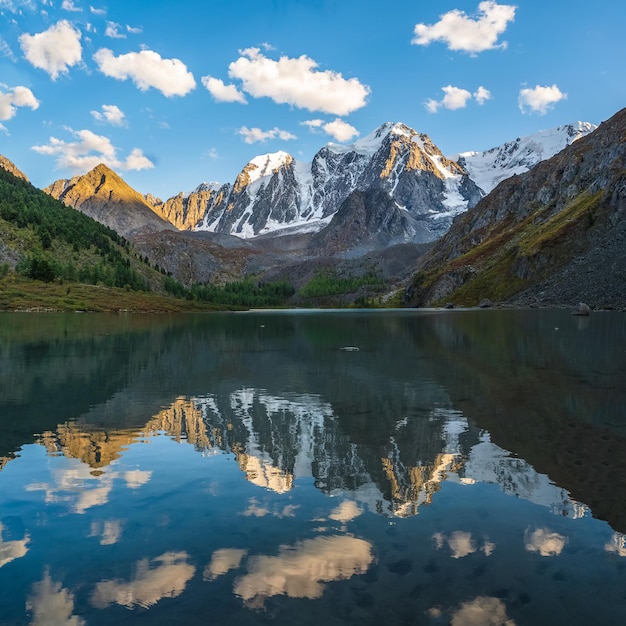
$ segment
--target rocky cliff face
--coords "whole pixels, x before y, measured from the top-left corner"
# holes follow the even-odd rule
[[[0,167],[4,169],[12,174],[17,177],[29,182],[27,176],[16,167],[15,164],[5,157],[0,154]]]
[[[157,215],[143,197],[124,182],[122,178],[106,166],[101,164],[83,176],[76,176],[71,179],[58,180],[43,190],[68,206],[79,210],[123,235],[127,236],[141,232],[154,232],[167,229],[175,230],[174,226]]]
[[[499,301],[522,301],[524,292],[536,303],[565,303],[564,299],[588,299],[595,296],[597,305],[610,306],[626,304],[626,289],[623,284],[626,273],[626,255],[623,250],[626,237],[626,108],[602,124],[594,132],[580,139],[549,160],[541,162],[526,174],[511,177],[501,183],[473,209],[454,223],[451,229],[422,261],[414,283],[409,289],[409,303],[420,305],[447,300],[467,304],[476,304],[483,298]]]
[[[308,253],[314,256],[336,256],[348,253],[352,256],[363,254],[369,251],[388,247],[395,244],[418,240],[429,240],[431,232],[424,221],[417,219],[401,206],[386,192],[380,189],[367,191],[354,191],[342,203],[328,225],[312,237],[307,249]]]
[[[214,205],[220,205],[229,193],[231,186],[217,183],[203,183],[190,194],[180,193],[164,202],[150,195],[145,196],[145,200],[151,207],[154,212],[181,230],[194,230],[202,221],[207,211],[211,211]]]
[[[447,159],[426,135],[420,134],[403,124],[387,124],[383,125],[370,135],[349,146],[329,144],[317,153],[311,163],[300,163],[284,152],[259,156],[246,165],[233,185],[213,186],[209,189],[200,188],[187,196],[176,196],[154,209],[181,228],[233,234],[245,238],[285,230],[304,232],[318,231],[328,224],[346,198],[354,191],[381,190],[387,192],[412,220],[421,222],[421,226],[413,228],[413,240],[417,242],[433,241],[448,229],[453,217],[476,203],[483,194],[460,165]]]

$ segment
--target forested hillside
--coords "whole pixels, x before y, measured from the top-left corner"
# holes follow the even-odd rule
[[[233,286],[206,285],[185,287],[172,278],[161,268],[139,253],[129,241],[114,231],[81,212],[65,205],[0,166],[0,309],[109,310],[173,310],[238,308],[252,306],[279,306],[294,292],[288,284],[257,284],[251,281]]]
[[[129,243],[115,232],[81,213],[66,206],[0,167],[0,262],[4,266],[3,274],[12,269],[22,276],[46,282],[58,280],[96,284],[146,291],[159,285],[155,272],[132,254]]]

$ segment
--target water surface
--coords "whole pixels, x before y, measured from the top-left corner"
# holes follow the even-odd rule
[[[596,312],[589,318],[576,318],[562,311],[342,311],[157,316],[3,314],[0,318],[0,624],[62,624],[67,626],[117,624],[454,624],[624,624],[626,613],[626,315]]]

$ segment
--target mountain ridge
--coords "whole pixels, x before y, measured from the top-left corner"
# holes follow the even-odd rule
[[[67,206],[77,209],[125,236],[148,230],[153,231],[175,228],[172,224],[157,215],[142,195],[131,187],[115,172],[102,163],[85,174],[76,176],[70,179],[60,179],[42,190],[62,202]]]
[[[349,145],[329,143],[318,151],[310,163],[298,161],[285,152],[257,155],[246,164],[232,184],[201,186],[189,194],[179,194],[163,202],[151,202],[155,211],[182,229],[221,232],[247,238],[269,233],[279,233],[285,228],[301,228],[307,231],[320,231],[337,211],[342,202],[354,191],[364,191],[373,188],[385,190],[416,219],[425,223],[426,227],[415,231],[422,233],[422,241],[434,240],[446,230],[453,216],[474,204],[482,195],[460,165],[446,158],[428,136],[400,123],[388,123],[382,125],[365,137]]]
[[[461,153],[454,159],[469,172],[471,178],[487,193],[493,190],[499,182],[515,174],[520,174],[534,167],[537,163],[554,155],[578,139],[588,134],[597,128],[594,124],[580,121],[573,123],[542,131],[510,141],[482,152],[467,152]]]
[[[608,307],[625,306],[626,288],[623,278],[626,274],[626,219],[626,109],[622,109],[593,132],[581,138],[551,158],[541,162],[528,172],[504,180],[485,198],[455,222],[449,232],[418,262],[416,275],[408,290],[407,302],[415,307],[448,302],[474,306],[483,300],[524,305],[559,305],[590,300],[594,305]]]
[[[270,233],[320,231],[352,191],[365,191],[370,188],[384,189],[416,218],[428,225],[420,230],[421,241],[436,240],[448,229],[454,217],[472,206],[501,180],[529,169],[596,128],[586,121],[565,125],[513,140],[482,152],[464,152],[447,158],[426,134],[418,132],[401,122],[386,122],[369,134],[351,144],[328,143],[317,152],[310,163],[298,161],[284,151],[257,155],[246,164],[233,183],[203,183],[189,193],[180,193],[164,201],[149,198],[149,203],[156,212],[182,230],[204,230],[251,238]],[[441,182],[430,184],[430,192],[416,193],[415,179],[421,171]]]

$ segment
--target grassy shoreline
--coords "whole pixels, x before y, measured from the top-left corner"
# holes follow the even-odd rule
[[[196,311],[226,311],[234,308],[211,303],[176,298],[152,292],[133,291],[120,288],[74,283],[46,283],[21,277],[11,274],[0,279],[0,312],[123,312],[158,313]]]

